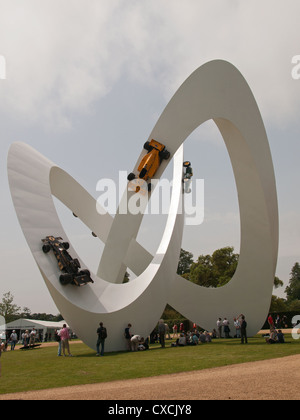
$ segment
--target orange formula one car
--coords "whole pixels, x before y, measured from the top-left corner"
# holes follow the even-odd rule
[[[154,176],[158,169],[160,165],[162,160],[164,159],[166,160],[170,158],[170,152],[167,151],[165,146],[157,141],[153,139],[151,141],[144,144],[144,148],[149,152],[143,157],[138,167],[138,171],[139,173],[138,178],[143,180],[147,182]],[[130,181],[134,180],[137,176],[133,173],[128,174],[128,180]],[[151,191],[151,184],[149,181],[148,186],[148,190]],[[138,185],[135,192],[137,192],[141,189]]]

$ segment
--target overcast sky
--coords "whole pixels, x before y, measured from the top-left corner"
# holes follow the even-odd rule
[[[292,58],[300,53],[299,19],[300,5],[299,0],[252,0],[248,2],[241,0],[88,0],[0,0],[0,55],[6,59],[6,79],[0,79],[0,124],[1,158],[0,171],[1,210],[0,228],[2,240],[0,244],[1,275],[0,280],[0,299],[5,292],[11,291],[18,306],[29,307],[32,312],[58,312],[35,264],[17,220],[8,188],[6,163],[9,146],[15,141],[26,142],[72,175],[96,198],[100,195],[96,190],[97,182],[103,178],[118,179],[119,171],[131,171],[144,143],[169,100],[184,81],[196,68],[213,59],[224,59],[235,65],[247,80],[258,103],[268,134],[277,182],[280,222],[280,238],[277,274],[286,285],[274,293],[283,297],[293,263],[300,260],[299,249],[300,225],[299,217],[300,203],[299,192],[300,81],[292,77]],[[224,246],[232,246],[239,252],[240,241],[238,204],[234,180],[228,154],[220,134],[212,122],[207,122],[193,133],[185,143],[185,158],[192,161],[195,177],[205,181],[205,220],[200,226],[186,226],[182,247],[193,253],[195,258]],[[57,204],[66,232],[80,256],[93,271],[97,269],[103,245],[68,211]],[[157,217],[155,224],[146,217],[139,235],[140,242],[154,253],[160,239],[165,219]]]

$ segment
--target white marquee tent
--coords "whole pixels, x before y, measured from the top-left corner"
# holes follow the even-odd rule
[[[46,333],[54,338],[54,333],[55,329],[61,329],[66,322],[64,321],[57,322],[37,320],[27,319],[20,318],[5,325],[0,326],[0,330],[9,333],[15,330],[17,334],[19,339],[21,339],[21,334],[26,330],[32,331],[34,327],[40,335],[45,338]]]

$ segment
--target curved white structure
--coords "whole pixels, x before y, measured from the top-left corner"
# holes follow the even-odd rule
[[[168,104],[149,137],[166,145],[174,159],[174,184],[168,222],[159,248],[154,257],[137,243],[136,239],[143,216],[118,213],[113,220],[109,215],[102,216],[98,213],[95,200],[69,175],[28,146],[18,142],[11,146],[8,159],[8,173],[11,192],[18,217],[28,243],[56,305],[70,326],[89,347],[95,348],[97,326],[101,320],[108,328],[107,350],[119,350],[125,347],[123,331],[129,321],[134,325],[134,331],[146,336],[150,333],[168,303],[191,320],[207,329],[213,329],[218,316],[230,318],[244,312],[247,318],[249,335],[255,334],[261,327],[266,317],[271,298],[278,251],[278,224],[277,199],[274,172],[267,138],[262,120],[254,98],[246,82],[237,69],[227,62],[218,60],[206,64],[195,71],[183,84]],[[231,282],[219,289],[207,289],[191,283],[176,275],[184,222],[179,210],[182,200],[182,167],[183,153],[182,144],[192,131],[209,119],[213,119],[221,132],[231,159],[237,186],[241,219],[241,247],[238,268]],[[79,288],[71,286],[61,286],[58,280],[59,272],[55,258],[44,254],[41,249],[41,239],[49,235],[60,236],[68,240],[56,212],[52,196],[56,196],[106,243],[97,274],[92,274],[95,283]],[[137,274],[137,278],[126,284],[121,284],[127,266]],[[124,209],[134,193],[126,193],[119,206]],[[167,164],[164,160],[156,176],[160,177]],[[80,259],[71,247],[71,255]],[[138,159],[138,164],[144,151]]]

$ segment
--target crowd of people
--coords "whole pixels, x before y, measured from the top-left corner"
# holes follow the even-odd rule
[[[30,347],[34,346],[34,345],[38,339],[38,334],[35,328],[33,327],[31,331],[27,330],[24,331],[21,335],[20,340],[24,348]],[[14,351],[16,346],[19,342],[19,338],[16,332],[16,330],[12,330],[12,331],[6,338],[5,342],[3,343],[5,352],[7,348],[9,344],[10,346],[11,351]]]
[[[266,342],[269,344],[281,344],[285,343],[285,340],[284,335],[281,329],[276,330],[278,329],[276,328],[280,327],[282,322],[286,327],[286,319],[283,317],[282,321],[278,315],[275,320],[274,322],[272,315],[270,313],[268,317],[268,322],[270,329],[270,334],[266,336],[265,337]]]
[[[248,344],[247,331],[247,323],[245,315],[241,314],[238,316],[233,318],[234,338],[241,338],[241,344]],[[213,330],[213,334],[214,338],[232,338],[230,326],[230,322],[227,318],[221,319],[223,318],[218,318],[217,323],[216,321],[217,330]]]
[[[162,348],[166,347],[166,338],[171,340],[171,347],[194,346],[200,344],[211,343],[213,339],[230,338],[239,338],[242,344],[248,344],[247,331],[247,322],[244,315],[241,314],[230,321],[226,318],[218,318],[216,322],[216,328],[210,332],[201,330],[194,323],[191,330],[185,331],[183,321],[178,326],[175,322],[172,328],[173,332],[171,337],[169,326],[163,319],[160,319],[156,329],[146,338],[136,333],[132,333],[132,326],[129,322],[124,331],[124,339],[127,351],[133,351],[131,352],[149,350],[149,343],[159,342]],[[275,328],[282,325],[287,326],[286,319],[277,317],[274,321],[270,314],[268,320],[270,332],[265,338],[268,344],[281,343],[285,342],[283,333],[281,329]],[[69,328],[64,324],[62,329],[56,330],[54,336],[55,340],[58,344],[58,356],[67,356],[72,357],[69,342],[71,338]],[[95,332],[97,337],[96,346],[96,356],[104,356],[105,342],[108,336],[106,328],[101,321]],[[24,348],[29,347],[34,345],[37,337],[37,332],[34,327],[30,333],[29,330],[24,331],[21,338]],[[1,344],[0,354],[7,349],[7,343],[10,342],[12,352],[18,342],[18,337],[14,329],[5,343]]]
[[[192,330],[194,331],[189,331],[185,332],[185,331],[180,332],[179,336],[176,340],[176,341],[171,343],[171,347],[181,347],[191,345],[189,346],[193,346],[203,343],[201,344],[209,343],[212,341],[212,337],[210,333],[206,331],[200,331],[197,329]]]
[[[160,319],[157,327],[150,335],[150,343],[154,343],[159,342],[162,348],[165,348],[166,344],[166,339],[171,339],[176,340],[171,342],[171,347],[181,347],[189,345],[193,345],[211,343],[212,339],[223,338],[231,338],[230,321],[226,318],[223,319],[219,318],[216,325],[217,329],[214,329],[210,332],[199,329],[194,322],[192,329],[185,331],[184,324],[182,321],[179,326],[175,323],[172,328],[173,332],[173,336],[171,338],[168,324],[163,321],[163,319]],[[139,335],[135,335],[131,333],[131,329],[132,325],[129,323],[124,332],[124,336],[126,341],[126,347],[128,351],[132,351],[143,350],[149,348],[148,341]],[[247,323],[244,315],[241,314],[232,320],[235,330],[234,338],[240,338],[242,344],[248,344],[247,331]]]

